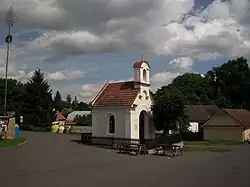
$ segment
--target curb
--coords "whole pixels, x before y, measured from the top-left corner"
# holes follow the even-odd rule
[[[4,147],[0,148],[0,150],[5,150],[6,149],[18,147],[22,146],[27,143],[27,140],[25,140],[25,141],[16,145],[11,146],[7,147]]]

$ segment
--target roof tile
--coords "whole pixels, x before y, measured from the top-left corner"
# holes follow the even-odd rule
[[[97,98],[93,104],[93,107],[110,106],[131,106],[135,100],[140,90],[139,89],[134,87],[134,81],[128,81],[126,82],[108,83],[108,84]]]
[[[143,62],[142,61],[138,61],[134,63],[133,67],[141,67],[141,66]]]
[[[133,68],[137,67],[137,68],[142,66],[143,63],[146,63],[150,69],[150,66],[148,62],[149,61],[144,61],[146,60],[142,61],[138,61],[134,63]]]
[[[67,119],[62,115],[62,112],[61,114],[58,110],[56,113],[57,120],[62,121]]]

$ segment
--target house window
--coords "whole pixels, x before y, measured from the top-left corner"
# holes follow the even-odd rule
[[[112,114],[109,118],[109,133],[114,134],[115,132],[115,118]]]

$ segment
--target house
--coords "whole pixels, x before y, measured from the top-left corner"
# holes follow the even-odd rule
[[[151,108],[153,101],[152,93],[150,90],[150,67],[148,61],[140,61],[133,64],[134,74],[134,81],[117,82],[113,83],[107,82],[100,91],[91,103],[92,109],[92,143],[110,144],[110,142],[118,144],[129,140],[143,143],[150,140],[155,139],[155,129],[152,123],[151,116]]]
[[[194,133],[200,132],[202,130],[201,127],[204,123],[210,119],[217,111],[218,109],[216,105],[185,105],[186,109],[189,120],[190,125],[189,130]]]
[[[66,119],[61,112],[57,111],[56,114],[56,121],[60,123],[58,125],[60,126],[65,124],[65,121]]]
[[[211,118],[202,126],[204,130],[204,139],[207,140],[227,140],[244,141],[245,137],[247,137],[247,133],[249,133],[250,125],[250,113],[248,110],[240,109],[222,109],[217,111],[215,115]]]

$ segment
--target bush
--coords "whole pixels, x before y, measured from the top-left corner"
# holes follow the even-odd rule
[[[92,126],[92,118],[91,114],[89,115],[76,115],[74,121],[76,122],[76,126]]]

